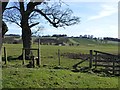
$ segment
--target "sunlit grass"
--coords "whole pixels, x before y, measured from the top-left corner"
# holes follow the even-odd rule
[[[53,69],[58,66],[58,49],[60,49],[60,54],[69,53],[80,53],[89,54],[89,50],[97,50],[110,53],[117,54],[118,50],[118,46],[116,45],[89,45],[71,46],[54,46],[46,45],[42,45],[40,46],[41,58],[41,66],[39,69],[38,67],[34,68],[27,68],[27,67],[22,65],[22,61],[20,60],[9,60],[8,65],[3,65],[2,74],[3,80],[2,80],[4,89],[5,88],[118,88],[118,77],[107,77],[103,75],[98,75],[94,73],[88,73],[74,72],[70,71],[74,68],[72,66],[77,63],[81,61],[80,59],[71,59],[67,57],[62,57],[61,55],[61,60],[60,67],[62,67],[62,69]],[[22,54],[22,44],[4,44],[7,50],[8,57],[16,58],[17,57]],[[90,64],[87,62],[82,63],[84,64],[78,65],[81,66],[87,66]],[[32,48],[38,48],[37,44],[34,44],[33,46],[32,44]],[[37,56],[37,54],[38,53],[34,52],[34,55]],[[26,60],[26,65],[30,62]]]

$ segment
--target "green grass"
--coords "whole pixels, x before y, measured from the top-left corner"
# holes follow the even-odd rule
[[[108,77],[104,74],[102,73],[98,74],[91,72],[81,73],[83,72],[72,72],[72,66],[77,63],[81,61],[80,59],[72,59],[65,57],[61,57],[61,63],[60,67],[62,67],[62,69],[53,69],[58,66],[58,59],[57,52],[59,48],[61,54],[68,53],[89,53],[89,50],[97,50],[110,53],[117,54],[118,50],[118,46],[116,45],[111,44],[89,45],[71,46],[57,46],[43,45],[40,47],[41,51],[41,64],[42,64],[40,68],[36,67],[37,68],[28,68],[25,66],[22,66],[22,61],[18,60],[11,60],[11,58],[10,57],[15,58],[19,56],[22,52],[22,45],[20,44],[6,44],[4,45],[7,49],[9,59],[10,58],[9,61],[8,65],[3,65],[2,74],[2,79],[3,77],[2,83],[4,84],[2,84],[4,88],[118,88],[118,77],[114,76],[115,77],[110,76]],[[88,62],[84,62],[81,66],[88,66],[89,64]],[[35,44],[31,47],[36,48],[37,48],[37,45]],[[36,55],[38,53],[34,52],[34,55]],[[28,61],[26,61],[26,65],[28,64]],[[42,65],[46,65],[45,67]]]
[[[89,54],[89,50],[97,50],[110,53],[115,54],[119,53],[118,52],[118,46],[116,45],[98,45],[90,46],[86,45],[74,46],[53,46],[43,45],[40,47],[41,51],[41,62],[42,64],[53,65],[58,65],[58,57],[57,52],[58,54],[58,49],[60,49],[60,53],[62,54],[67,53],[82,53],[87,54],[85,53]],[[11,60],[11,58],[17,58],[22,52],[22,45],[20,44],[5,44],[4,46],[6,47],[8,56],[8,60],[12,61]],[[70,59],[66,57],[61,57],[61,65],[64,66],[71,68],[74,64],[80,61],[81,60]],[[36,44],[31,47],[36,48],[37,48],[37,45]],[[34,55],[37,56],[36,50],[35,52],[34,50]],[[13,61],[11,64],[14,63]]]
[[[84,73],[75,73],[68,70],[59,70],[43,68],[36,69],[30,68],[6,68],[4,69],[3,70],[3,87],[6,88],[11,88],[9,87],[16,88],[118,88],[118,78],[116,77],[101,77],[94,74]]]

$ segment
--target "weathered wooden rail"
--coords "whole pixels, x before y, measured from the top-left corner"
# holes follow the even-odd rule
[[[84,62],[89,61],[89,68],[94,69],[100,68],[104,71],[107,72],[111,72],[109,73],[120,75],[120,56],[119,55],[115,55],[108,53],[94,50],[90,50],[89,54],[84,55],[84,58],[81,57],[80,59],[83,60],[73,65],[73,68],[77,68],[78,65],[83,63]],[[86,56],[86,60],[85,58]]]

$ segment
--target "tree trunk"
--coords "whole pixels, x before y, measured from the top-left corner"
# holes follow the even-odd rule
[[[28,24],[25,22],[25,23],[22,27],[22,36],[23,44],[23,48],[31,48],[31,30]],[[25,53],[25,58],[28,59],[30,58],[30,50],[26,50]],[[27,24],[27,25],[26,26],[26,24]]]
[[[8,28],[5,22],[3,20],[2,22],[2,38],[3,38],[5,34],[8,30]]]
[[[9,1],[9,0],[6,2],[2,2],[2,15],[3,13],[4,12],[7,5]]]
[[[24,50],[26,48],[31,48],[31,34],[32,36],[31,30],[28,23],[28,18],[26,17],[24,17],[21,22],[22,34],[23,46]],[[25,53],[25,59],[30,59],[31,51],[30,50],[26,50]],[[17,58],[22,59],[23,55],[22,55]]]

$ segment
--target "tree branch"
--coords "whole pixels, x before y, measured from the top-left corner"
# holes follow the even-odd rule
[[[2,18],[7,21],[5,22],[11,22],[16,24],[21,27],[21,26],[18,22],[11,19],[12,20],[5,18]]]
[[[20,12],[20,9],[18,7],[14,6],[12,7],[7,8],[4,10],[10,9],[14,9],[12,8],[19,10]]]
[[[29,15],[32,13],[35,7],[36,6],[41,4],[44,0],[41,0],[41,2],[36,1],[36,3],[34,0],[30,0],[32,1],[27,4],[27,8],[26,13]]]
[[[59,10],[58,7],[56,10],[53,6],[53,8],[49,8],[44,10],[42,9],[43,10],[35,9],[33,10],[39,13],[43,16],[44,16],[45,19],[49,21],[49,23],[53,25],[53,26],[57,28],[57,27],[61,27],[68,26],[76,24],[80,22],[79,17],[71,16],[73,12],[71,11],[73,10],[67,9],[64,11]]]
[[[33,10],[39,13],[43,16],[44,16],[44,18],[48,20],[53,26],[57,28],[59,26],[55,26],[57,25],[51,21],[47,16],[47,15],[42,12],[42,11],[38,9],[35,9]]]
[[[32,28],[34,26],[38,25],[40,23],[38,22],[33,24],[32,24],[28,27]]]

